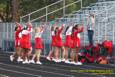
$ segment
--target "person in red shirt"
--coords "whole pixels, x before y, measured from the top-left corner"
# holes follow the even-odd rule
[[[108,40],[105,40],[102,44],[107,51],[107,57],[112,57],[113,46],[112,41]]]
[[[65,31],[65,45],[64,43],[65,49],[65,57],[64,55],[65,59],[65,63],[70,63],[70,61],[68,59],[68,54],[69,48],[71,51],[72,43],[72,37],[71,39],[72,30],[73,26],[71,25],[72,26],[68,26]]]
[[[32,46],[30,41],[31,35],[30,37],[30,32],[32,32],[32,24],[28,22],[27,25],[27,27],[22,30],[21,35],[22,33],[21,41],[22,55],[24,62],[23,60],[23,64],[28,63],[30,62],[28,60],[30,55],[32,51]]]
[[[37,61],[36,60],[36,64],[42,64],[40,61],[40,56],[43,48],[42,41],[42,34],[44,30],[43,26],[39,27],[38,26],[35,30],[35,53],[32,58],[32,60],[30,60],[30,63],[35,63],[34,59],[35,61],[35,57]]]
[[[83,27],[79,27],[79,25],[75,25],[72,30],[72,37],[71,35],[72,41],[72,45],[71,49],[72,47],[71,56],[71,63],[77,65],[81,65],[82,63],[78,61],[78,54],[80,47],[80,42],[79,33],[83,32]],[[75,59],[75,55],[76,57],[76,62]]]
[[[13,61],[17,54],[18,58],[17,61],[21,60],[20,54],[21,50],[20,45],[20,40],[19,33],[20,33],[22,29],[22,25],[20,23],[16,22],[15,33],[15,53],[14,51],[13,55],[10,56],[10,60]]]
[[[64,25],[60,26],[62,27],[56,27],[55,31],[56,41],[55,54],[55,59],[52,59],[56,62],[61,62],[61,60],[59,58],[60,51],[62,48],[63,52],[62,58],[64,58],[65,53],[64,55],[65,51],[62,39],[62,32],[64,28]]]
[[[56,26],[55,25],[51,27],[51,35],[52,39],[51,44],[51,49],[47,57],[45,58],[50,61],[51,61],[51,58],[53,58],[54,50],[55,52],[56,41],[55,30]]]

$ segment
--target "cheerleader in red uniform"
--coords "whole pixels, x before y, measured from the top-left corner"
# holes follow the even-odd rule
[[[28,22],[27,25],[27,27],[22,30],[21,35],[22,33],[21,44],[22,52],[23,60],[24,58],[23,64],[28,63],[30,63],[28,61],[31,50],[32,46],[31,47],[30,36],[30,32],[32,32],[32,24]]]
[[[70,63],[68,59],[68,50],[71,49],[72,41],[71,37],[72,31],[73,26],[68,26],[65,31],[66,38],[65,39],[65,63]]]
[[[63,52],[62,58],[63,57],[64,58],[63,54],[64,56],[65,55],[64,52],[65,54],[64,44],[63,46],[62,37],[62,32],[64,28],[64,25],[60,26],[62,27],[56,27],[55,32],[56,37],[56,41],[55,54],[55,59],[52,59],[56,62],[60,62],[61,60],[59,58],[60,51],[62,48]]]
[[[72,32],[72,42],[73,40],[72,45],[71,58],[71,62],[72,64],[81,65],[83,63],[79,62],[78,61],[78,54],[80,47],[80,43],[79,32],[80,34],[83,30],[83,27],[79,28],[81,27],[77,27],[80,25],[75,25],[75,27],[73,27]],[[76,57],[76,64],[75,61],[75,55]]]
[[[43,27],[37,27],[35,30],[35,53],[32,58],[32,60],[30,60],[30,63],[35,63],[34,58],[35,60],[35,56],[37,60],[36,63],[37,64],[42,64],[40,61],[40,56],[43,48],[42,41],[41,36],[42,38],[43,29],[44,31]]]
[[[50,60],[50,62],[52,57],[53,59],[53,54],[55,50],[56,42],[55,30],[56,26],[52,26],[51,29],[52,42],[51,43],[51,50],[48,55],[47,58],[47,60]]]
[[[21,24],[16,22],[15,33],[15,50],[16,52],[12,55],[10,56],[10,60],[13,61],[17,54],[18,58],[17,61],[22,61],[22,59],[20,57],[21,48],[20,47],[20,40],[19,33],[20,33],[22,29],[22,25]]]
[[[30,40],[31,37],[29,33],[29,39],[30,45],[29,50],[27,54],[28,56],[28,61],[30,57],[33,49],[32,50],[32,46]],[[30,33],[33,32],[32,27],[32,25],[29,21],[27,24],[27,29]]]
[[[106,49],[108,54],[107,53],[107,57],[111,57],[112,55],[112,50],[113,52],[112,48],[113,49],[112,41],[108,40],[105,40],[103,43],[104,48]]]

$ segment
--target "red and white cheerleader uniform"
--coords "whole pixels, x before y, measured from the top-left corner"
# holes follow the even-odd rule
[[[43,29],[41,29],[40,32],[35,33],[35,48],[38,49],[43,49],[42,41],[41,36],[42,38]]]
[[[30,37],[30,33],[32,29],[32,27],[30,26],[28,26],[27,29],[22,31],[21,46],[23,48],[25,48],[30,49],[31,47]]]
[[[55,31],[51,31],[52,40],[51,45],[52,46],[56,46],[56,38]]]
[[[19,36],[19,32],[20,33],[22,29],[22,25],[20,24],[18,24],[17,29],[15,32],[15,47],[19,47],[20,45],[20,40],[21,40]]]
[[[83,32],[83,27],[80,31],[80,29],[76,30],[76,28],[72,33],[72,48],[80,47],[80,40],[79,33],[82,32]]]
[[[53,29],[51,32],[52,41],[51,42],[51,46],[52,48],[56,46],[56,40],[55,31]],[[50,54],[46,57],[47,59],[47,60],[51,61],[51,58],[53,55],[52,49],[49,53]],[[52,53],[51,54],[51,52],[52,52]]]
[[[62,47],[63,45],[62,36],[61,32],[62,33],[64,26],[62,26],[61,29],[60,28],[56,34],[56,46],[58,47]]]
[[[113,47],[112,41],[108,40],[105,40],[103,43],[104,48],[106,48],[109,56],[112,56],[113,51],[112,53],[113,49],[112,51]]]
[[[72,38],[71,40],[72,28],[74,27],[70,26],[68,30],[66,32],[65,45],[67,47],[71,48],[72,46]]]
[[[15,47],[17,48],[17,47],[20,47],[21,44],[21,38],[19,36],[22,29],[22,25],[20,23],[17,23],[17,25],[15,29]],[[14,60],[14,57],[16,53],[10,56],[10,59],[12,61]],[[19,55],[18,55],[18,59],[20,59]],[[16,51],[17,52],[17,51]],[[19,61],[19,60],[18,61]]]

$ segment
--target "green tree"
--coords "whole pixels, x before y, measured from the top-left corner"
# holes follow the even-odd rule
[[[18,21],[20,16],[22,16],[31,12],[39,9],[53,3],[57,1],[60,1],[58,0],[0,0],[0,19],[4,22]],[[74,4],[71,6],[66,8],[65,11],[66,9],[66,14],[68,14],[72,12],[72,11],[76,11],[76,10],[80,9],[80,4]],[[62,10],[61,9],[59,13],[56,13],[49,15],[49,19],[52,15],[55,17],[59,17],[63,15],[62,12],[64,11]],[[88,3],[95,2],[97,1],[95,0],[83,0],[83,5],[86,6],[90,4]],[[49,12],[51,12],[51,11],[61,7],[63,4],[64,3],[57,5],[53,7],[49,8]],[[34,17],[38,17],[44,14],[45,14],[45,9],[44,11],[37,13],[31,16],[34,18]],[[64,0],[66,1],[66,5],[69,3],[71,3],[77,0]]]
[[[19,6],[20,4],[19,0],[11,0],[11,5],[12,17],[12,21],[14,22],[19,20],[19,15],[20,17],[19,10]]]
[[[5,12],[6,6],[6,1],[4,0],[0,0],[0,19],[2,21],[0,22],[5,21],[5,14],[6,16]]]

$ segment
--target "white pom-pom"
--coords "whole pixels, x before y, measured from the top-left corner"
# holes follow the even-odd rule
[[[19,38],[22,38],[22,33],[19,33]]]
[[[61,25],[64,26],[65,26],[65,24]]]
[[[80,38],[80,33],[79,34],[78,32],[77,37]]]

